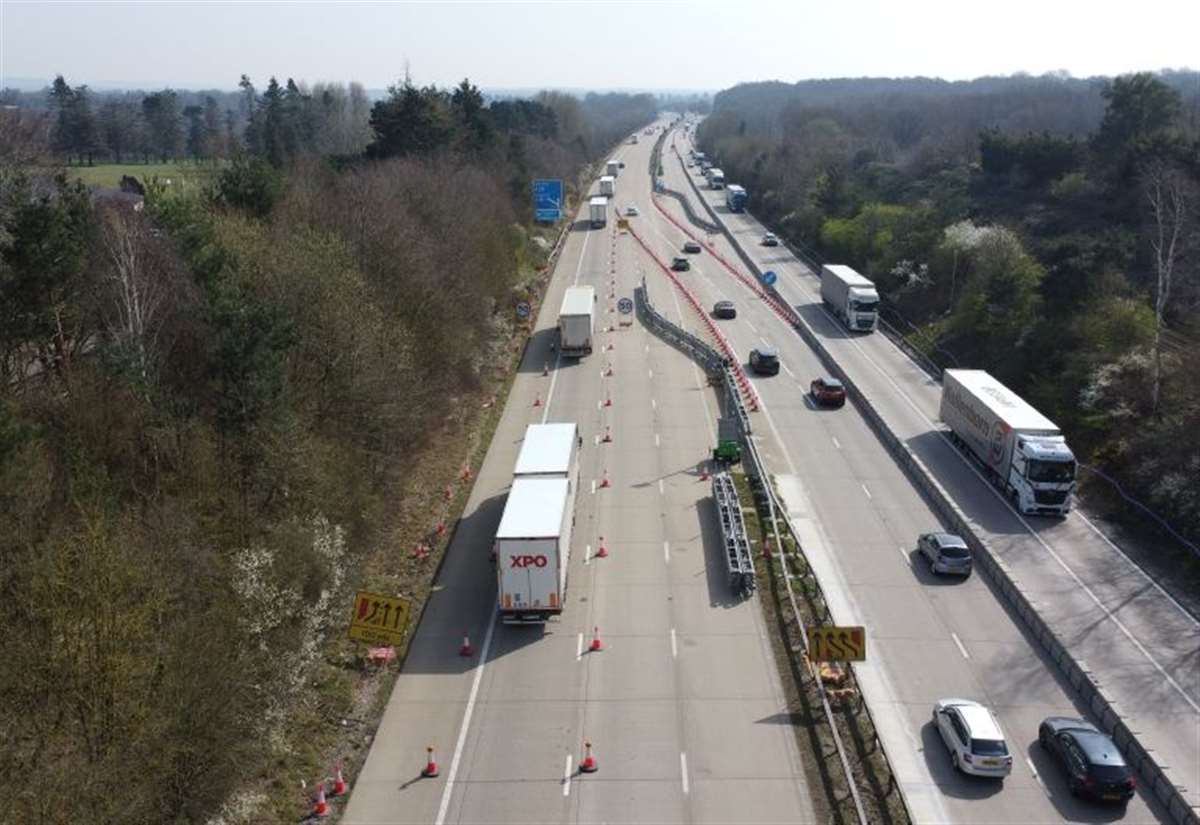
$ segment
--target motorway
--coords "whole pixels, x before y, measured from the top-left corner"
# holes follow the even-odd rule
[[[616,295],[628,297],[643,271],[661,306],[673,304],[666,283],[627,234],[577,223],[566,241],[520,370],[377,732],[342,819],[345,823],[736,822],[811,822],[827,820],[822,794],[810,790],[757,599],[739,601],[727,589],[708,483],[700,481],[698,467],[714,445],[717,398],[693,363],[636,325],[596,335],[601,348],[579,361],[556,360],[550,346],[563,290],[573,283],[594,285],[599,296],[598,330],[618,322],[607,310],[610,279],[617,278]],[[565,612],[546,626],[509,627],[495,622],[495,574],[488,554],[525,426],[540,421],[576,421],[585,438]],[[624,149],[620,193],[631,192],[649,210],[648,139]],[[578,773],[584,740],[591,740],[600,768],[594,775]],[[426,745],[436,746],[441,772],[438,778],[421,778]],[[464,629],[479,652],[469,659],[458,656]],[[604,650],[586,650],[597,627]],[[602,535],[610,555],[595,557]],[[614,443],[599,441],[608,426]]]
[[[764,405],[765,454],[840,622],[867,625],[873,659],[858,671],[888,751],[918,821],[1030,822],[1095,820],[1156,821],[1166,813],[1142,791],[1123,814],[1078,803],[1068,794],[1059,772],[1036,747],[1036,722],[1053,713],[1081,713],[1072,691],[980,576],[963,583],[935,581],[912,552],[915,536],[939,522],[859,414],[850,407],[834,412],[812,410],[803,396],[809,381],[824,370],[814,354],[784,321],[707,254],[686,276],[703,304],[729,298],[738,304],[739,320],[725,323],[727,336],[743,359],[750,348],[767,342],[779,348],[785,369],[781,376],[754,381]],[[1195,621],[1101,538],[1077,511],[1065,521],[1019,519],[934,431],[939,387],[881,335],[849,338],[820,308],[815,279],[787,250],[757,247],[763,228],[748,215],[727,213],[720,192],[701,191],[759,264],[780,273],[780,290],[909,445],[918,453],[1037,598],[1039,608],[1120,699],[1122,709],[1194,796],[1200,785],[1196,770],[1200,723],[1196,714],[1198,638]],[[952,695],[980,699],[997,710],[1017,759],[1004,789],[952,775],[944,749],[929,725],[929,707],[936,698]],[[663,160],[667,187],[694,196],[669,146]],[[656,230],[666,256],[679,248],[686,236],[670,225]],[[661,206],[686,225],[685,213],[672,199],[661,198]],[[710,239],[728,261],[738,261],[724,236]]]

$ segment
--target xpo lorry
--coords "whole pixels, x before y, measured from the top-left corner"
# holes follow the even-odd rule
[[[1076,483],[1076,461],[1061,432],[1055,424],[994,378],[982,370],[944,370],[940,417],[950,429],[953,439],[983,465],[989,478],[1023,514],[1067,515]]]
[[[604,175],[599,180],[599,190],[600,194],[607,197],[611,197],[615,196],[615,177],[611,175]]]
[[[614,177],[614,178],[619,174],[620,162],[616,159],[607,161],[606,166],[606,175]]]
[[[542,622],[562,612],[566,591],[578,474],[578,433],[575,423],[529,425],[515,468],[514,478],[495,539],[494,550],[498,568],[498,603],[502,620],[506,622]]]
[[[560,353],[564,356],[578,357],[592,353],[593,316],[595,301],[595,291],[593,286],[573,286],[566,289],[560,309],[558,324],[559,340],[558,344]]]
[[[601,228],[606,225],[607,211],[607,198],[601,196],[591,197],[589,204],[589,211],[590,223],[593,228]]]
[[[820,273],[821,296],[824,303],[829,306],[837,317],[852,331],[872,331],[877,327],[879,298],[874,283],[846,265],[835,264],[823,266]]]

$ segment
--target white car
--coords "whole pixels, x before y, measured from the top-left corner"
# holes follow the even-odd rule
[[[956,769],[966,774],[1002,779],[1011,773],[1013,760],[1009,752],[998,722],[993,713],[986,706],[971,700],[950,698],[938,701],[933,708],[933,722],[950,753],[952,763]]]
[[[626,210],[626,216],[637,216],[640,214],[638,208],[634,205],[629,205]]]

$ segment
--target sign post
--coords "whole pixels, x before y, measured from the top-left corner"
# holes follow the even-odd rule
[[[774,285],[777,280],[777,275],[774,271],[768,270],[763,273],[762,278],[763,284],[769,287]]]
[[[385,596],[364,591],[360,591],[356,593],[349,631],[350,638],[363,642],[396,646],[402,644],[411,615],[412,604],[409,600],[397,597]]]
[[[558,221],[562,216],[563,194],[563,184],[561,179],[534,179],[533,184],[533,204],[535,221],[551,223]]]

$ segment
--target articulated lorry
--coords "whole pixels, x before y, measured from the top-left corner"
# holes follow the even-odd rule
[[[730,211],[735,213],[744,211],[748,196],[744,187],[736,184],[730,184],[726,190],[726,203],[727,207]]]
[[[821,295],[823,301],[850,330],[871,332],[876,329],[878,320],[879,296],[874,283],[846,265],[833,264],[823,266],[820,273]]]
[[[498,580],[498,605],[502,620],[507,623],[542,622],[562,612],[566,589],[578,478],[579,439],[576,423],[530,424],[514,469],[514,477],[494,543]]]
[[[620,162],[614,159],[606,162],[606,175],[611,176],[615,178],[619,174]]]
[[[592,353],[593,318],[595,301],[595,291],[593,286],[573,286],[566,289],[558,317],[559,350],[562,355],[576,357]]]
[[[714,190],[724,189],[725,181],[723,170],[716,168],[711,168],[707,170],[706,174],[710,188]]]
[[[950,429],[954,441],[982,464],[990,481],[1003,492],[1023,514],[1045,514],[1065,516],[1070,510],[1071,498],[1076,486],[1076,461],[1059,428],[1000,382],[982,370],[947,369],[943,373],[943,389],[939,415]]]
[[[589,211],[590,223],[593,228],[603,228],[606,224],[608,199],[600,195],[590,198],[589,205]]]
[[[602,196],[611,197],[615,196],[615,177],[611,175],[604,175],[599,180],[599,191]]]

